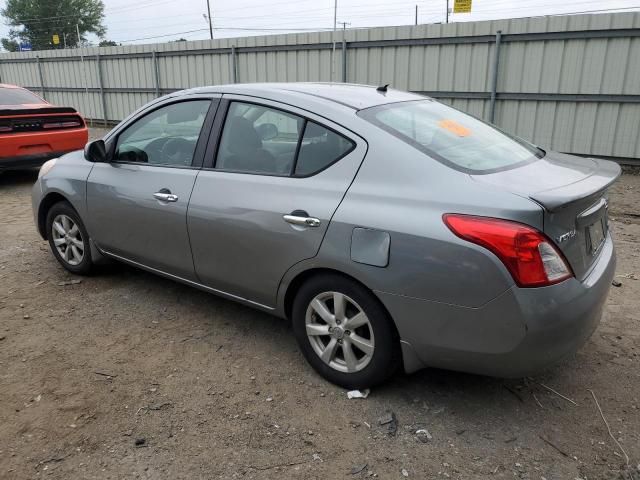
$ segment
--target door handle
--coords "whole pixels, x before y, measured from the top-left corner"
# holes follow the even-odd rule
[[[170,192],[161,191],[153,194],[154,198],[161,201],[166,202],[175,202],[177,201],[179,197],[177,195],[169,193]]]
[[[299,210],[295,210],[289,214],[283,215],[283,219],[288,223],[299,226],[310,227],[319,227],[322,222],[318,219],[310,216],[304,211]]]

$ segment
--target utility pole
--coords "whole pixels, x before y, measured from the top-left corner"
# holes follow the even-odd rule
[[[83,82],[85,85],[85,90],[86,110],[87,113],[84,114],[85,117],[90,115],[90,126],[93,126],[92,121],[93,123],[93,115],[90,114],[89,103],[89,97],[86,68],[84,60],[84,55],[82,54],[82,50],[80,50],[81,63],[83,68]],[[76,31],[78,39],[78,48],[82,49],[80,32],[78,23],[76,26]]]
[[[449,0],[446,0],[446,22],[448,25],[449,21]]]
[[[349,25],[350,27],[351,23],[349,22],[337,22],[342,25],[343,29],[342,42],[346,41],[346,26]]]
[[[415,25],[418,25],[418,5],[415,5]]]
[[[332,42],[331,65],[331,71],[330,75],[331,75],[330,81],[333,83],[335,74],[335,56],[336,40],[335,40],[337,25],[337,0],[334,0],[334,16],[333,31],[332,38],[333,42]]]
[[[210,38],[213,39],[213,29],[211,12],[210,5],[210,0],[207,0],[207,4],[208,18],[210,34]]]

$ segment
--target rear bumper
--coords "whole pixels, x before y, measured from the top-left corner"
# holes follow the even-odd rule
[[[9,134],[0,135],[0,169],[23,168],[38,166],[49,159],[57,157],[69,152],[83,149],[88,139],[88,131],[85,127],[76,129],[42,132],[30,132],[8,135]]]
[[[608,236],[599,257],[588,276],[582,281],[571,279],[556,285],[540,288],[523,288],[513,287],[495,299],[479,308],[466,308],[376,292],[394,318],[401,337],[406,370],[411,371],[428,366],[501,377],[520,377],[538,372],[579,349],[591,336],[598,325],[614,273],[616,260],[612,237]]]
[[[0,170],[20,169],[24,168],[39,167],[48,160],[59,157],[70,152],[64,151],[53,152],[13,157],[0,157]]]

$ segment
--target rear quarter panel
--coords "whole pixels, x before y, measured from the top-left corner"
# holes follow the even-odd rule
[[[359,132],[369,143],[369,151],[353,183],[333,218],[317,257],[311,261],[298,265],[289,272],[285,281],[307,268],[332,268],[353,276],[375,292],[381,292],[471,308],[480,307],[509,289],[514,283],[504,265],[492,254],[485,249],[458,238],[442,222],[443,213],[462,213],[512,219],[542,229],[542,209],[533,202],[489,185],[480,185],[465,174],[441,164],[373,126],[371,131]],[[351,243],[353,230],[356,226],[388,232],[390,241],[388,266],[380,267],[354,262],[351,258]]]

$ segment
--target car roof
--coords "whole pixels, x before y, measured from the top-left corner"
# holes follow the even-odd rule
[[[249,95],[277,99],[283,95],[289,97],[293,95],[299,97],[302,101],[306,98],[313,97],[332,102],[357,110],[384,104],[424,99],[425,96],[389,88],[385,91],[378,91],[376,86],[355,84],[335,83],[251,83],[249,84],[232,84],[197,88],[188,90],[182,93],[219,93]]]
[[[0,88],[15,89],[23,89],[24,91],[24,88],[16,85],[8,84],[4,84],[0,83]]]

